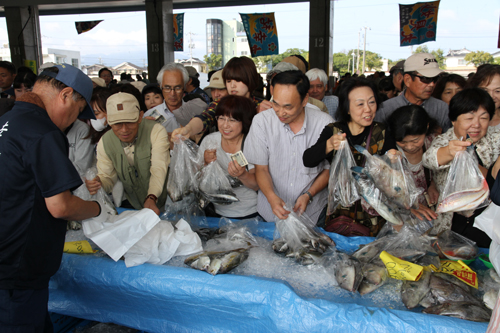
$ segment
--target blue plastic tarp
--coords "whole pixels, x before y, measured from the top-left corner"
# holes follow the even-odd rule
[[[440,332],[485,332],[488,324],[410,311],[363,305],[362,298],[358,294],[344,297],[338,301],[299,297],[288,283],[278,280],[231,274],[213,275],[189,268],[145,264],[127,269],[123,261],[114,262],[111,258],[88,255],[64,254],[60,269],[50,282],[49,311],[99,322],[110,322],[149,332],[335,332]],[[374,238],[364,237],[348,238],[330,233],[340,250],[351,252],[361,244],[369,243]],[[272,239],[274,223],[259,223],[258,236]],[[210,226],[217,226],[218,219],[209,219]]]

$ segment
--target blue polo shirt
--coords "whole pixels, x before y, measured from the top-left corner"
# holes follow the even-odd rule
[[[49,278],[58,270],[61,260],[67,221],[54,218],[47,209],[44,199],[80,186],[82,182],[78,173],[68,158],[68,142],[64,134],[51,120],[45,110],[34,104],[26,102],[16,102],[13,109],[0,118],[0,289],[42,289],[48,287]],[[30,94],[33,100],[40,99],[34,94]]]

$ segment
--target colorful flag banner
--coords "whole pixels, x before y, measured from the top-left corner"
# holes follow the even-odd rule
[[[97,21],[85,21],[75,22],[76,29],[79,35],[80,34],[89,31],[99,24],[99,23],[103,21],[104,20],[99,20]]]
[[[174,44],[174,51],[183,51],[183,23],[184,13],[173,14]]]
[[[277,31],[274,15],[274,13],[265,13],[243,14],[240,13],[247,37],[252,57],[267,55],[279,54],[279,49]]]
[[[436,39],[437,22],[438,14],[438,9],[440,1],[436,1],[432,2],[421,2],[409,5],[399,5],[400,11],[400,46],[418,45],[430,41],[435,41]]]

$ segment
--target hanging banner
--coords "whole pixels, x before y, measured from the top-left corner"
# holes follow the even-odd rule
[[[437,28],[438,9],[440,1],[435,1],[433,2],[421,2],[409,5],[399,5],[400,11],[400,46],[405,46],[416,45],[431,41],[435,41]]]
[[[500,48],[500,24],[499,26],[499,32],[498,43],[497,48]]]
[[[99,23],[103,21],[104,20],[99,20],[97,21],[85,21],[75,22],[76,29],[79,35],[80,34],[89,31],[99,24]]]
[[[183,51],[183,23],[184,13],[180,13],[178,14],[173,14],[174,44],[174,51]]]
[[[274,13],[266,13],[240,14],[247,37],[252,57],[268,55],[279,54],[279,50],[277,30],[274,15]]]

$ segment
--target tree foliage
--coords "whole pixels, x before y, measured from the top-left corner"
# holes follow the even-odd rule
[[[464,59],[467,61],[467,64],[473,63],[476,67],[480,66],[480,65],[493,63],[496,61],[495,60],[491,54],[487,52],[482,51],[478,51],[476,52],[472,52],[467,54]]]
[[[218,69],[222,67],[222,55],[216,55],[213,53],[209,54],[211,55],[204,55],[204,60],[207,64],[209,71],[216,69]]]
[[[440,69],[446,69],[444,52],[443,50],[439,48],[436,50],[429,51],[427,45],[423,45],[416,48],[417,49],[413,52],[414,54],[419,53],[431,53],[435,58],[438,63]]]
[[[357,56],[357,50],[351,49],[352,50],[339,52],[333,54],[333,70],[338,71],[341,76],[345,74],[349,67],[349,72],[354,73],[352,64],[353,58],[352,53],[355,53]],[[365,66],[367,70],[380,69],[382,66],[382,57],[380,54],[372,52],[367,50],[365,58]],[[359,71],[362,72],[362,64],[363,60],[362,50],[360,50],[359,61]],[[358,62],[357,57],[355,55],[354,60],[356,69]]]
[[[277,55],[261,56],[252,58],[256,66],[258,71],[264,73],[275,66],[285,58],[292,55],[300,55],[304,57],[308,62],[309,56],[309,52],[302,49],[296,48],[291,48],[282,53]]]

